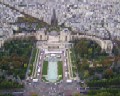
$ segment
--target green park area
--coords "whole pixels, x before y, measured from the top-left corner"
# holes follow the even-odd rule
[[[120,55],[118,51],[114,47],[113,53],[115,53],[114,56],[111,56],[105,52],[106,51],[101,49],[101,48],[96,42],[84,39],[80,39],[82,40],[76,40],[72,43],[74,43],[74,45],[70,51],[71,57],[71,61],[75,69],[76,67],[77,69],[76,73],[77,72],[78,72],[80,79],[85,81],[85,83],[84,84],[80,83],[81,87],[88,87],[92,90],[89,91],[87,96],[120,96],[115,94],[119,93],[118,92],[120,84],[120,73],[119,69]],[[95,91],[91,88],[99,88],[97,89],[101,90],[104,89],[104,92],[107,92],[105,93],[103,93],[100,91],[101,94],[107,94],[106,93],[113,95],[97,95],[99,92],[98,90]],[[107,88],[108,89],[105,89],[103,88]],[[115,90],[117,91],[114,91]]]
[[[25,79],[25,75],[27,70],[27,67],[29,63],[29,57],[30,59],[32,49],[34,44],[34,40],[33,40],[29,38],[25,39],[20,39],[10,40],[5,42],[3,47],[0,50],[0,89],[19,88],[23,87],[24,86],[18,83],[19,82],[24,79]],[[10,79],[7,79],[8,78]]]
[[[72,49],[74,48],[70,49],[70,55],[71,59],[70,57],[72,66],[73,77],[77,76],[75,74],[77,70],[76,65],[76,59],[75,55],[76,57],[74,50]]]
[[[46,78],[47,73],[48,69],[48,61],[44,61],[43,63],[42,74],[42,80],[45,80],[43,81],[48,82],[48,80]]]
[[[58,75],[63,75],[63,68],[62,61],[58,61]]]
[[[29,71],[30,69],[29,76],[33,75],[31,74],[34,73],[35,70],[34,70],[33,66],[34,64],[37,51],[37,49],[35,48],[33,48],[31,55],[32,53],[32,57],[30,62],[30,66]]]
[[[13,96],[15,95],[9,94],[0,94],[0,96]]]
[[[57,82],[63,79],[63,68],[62,61],[58,61],[58,78]],[[44,81],[48,82],[48,80],[46,80],[46,77],[48,69],[48,61],[44,61],[43,65],[42,74],[43,75],[42,78]]]
[[[58,77],[59,77],[57,81],[58,82],[63,79],[63,66],[62,61],[58,61]]]
[[[42,74],[43,75],[47,75],[48,65],[48,61],[44,61],[43,63]]]

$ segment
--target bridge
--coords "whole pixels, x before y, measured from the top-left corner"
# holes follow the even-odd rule
[[[78,40],[81,39],[85,39],[95,41],[99,46],[100,44],[101,49],[107,52],[108,53],[112,53],[113,45],[113,44],[111,40],[104,40],[100,38],[95,36],[83,35],[77,35],[79,34],[75,35],[74,34],[73,38]]]

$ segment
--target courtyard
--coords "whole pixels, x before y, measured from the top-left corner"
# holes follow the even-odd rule
[[[28,86],[30,87],[27,87],[29,91],[30,93],[30,91],[36,93],[41,96],[63,96],[63,95],[67,96],[74,93],[79,93],[79,86],[76,81],[76,80],[71,79],[70,76],[69,70],[68,66],[69,67],[67,55],[67,50],[58,50],[60,51],[52,50],[48,50],[40,49],[40,52],[38,53],[38,57],[35,58],[37,58],[36,65],[37,67],[34,74],[37,74],[35,78],[33,79],[38,80],[34,82],[32,79],[31,83]],[[28,95],[31,93],[26,94]]]
[[[49,52],[45,52],[45,55],[42,67],[42,80],[45,81],[54,83],[59,81],[63,79],[63,68],[64,70],[63,65],[64,64],[62,58],[62,50],[61,52],[59,51],[60,52],[56,51],[52,52],[53,51]]]
[[[63,71],[62,62],[59,60],[61,60],[60,56],[61,58],[60,54],[46,54],[45,57],[45,61],[43,63],[42,74],[42,78],[44,81],[55,82],[62,79],[63,75]]]

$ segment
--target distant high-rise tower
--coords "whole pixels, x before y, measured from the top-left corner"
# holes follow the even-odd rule
[[[53,26],[57,26],[58,25],[58,21],[56,15],[55,9],[53,9],[53,14],[51,20],[51,25]]]
[[[104,28],[105,24],[104,17],[101,21],[102,28],[103,26]]]

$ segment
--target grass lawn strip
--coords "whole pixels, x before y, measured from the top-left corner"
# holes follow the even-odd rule
[[[38,60],[36,60],[38,56],[39,50],[37,49],[36,48],[33,54],[34,58],[33,56],[33,62],[32,60],[33,64],[32,62],[33,66],[32,64],[33,68],[32,71],[33,75],[32,73],[33,77],[34,77],[36,66],[36,61]]]
[[[62,80],[63,78],[63,66],[62,61],[58,61],[58,80],[55,82],[58,82]]]
[[[48,61],[44,61],[43,65],[42,74],[43,75],[47,75],[48,65]]]
[[[58,61],[58,75],[63,75],[63,66],[62,61]]]
[[[33,51],[32,57],[30,65],[30,74],[28,75],[32,75],[33,69],[33,63],[34,63],[37,50],[38,49],[34,48]]]
[[[76,61],[75,54],[73,49],[70,50],[70,55],[72,64],[74,67],[72,67],[73,75],[73,77],[77,76],[75,74],[76,71],[75,66],[76,64],[75,65]]]

